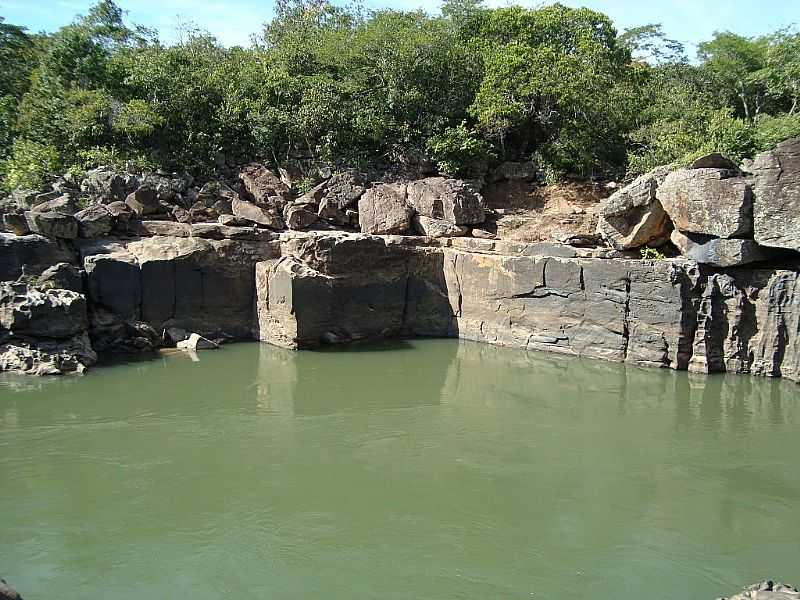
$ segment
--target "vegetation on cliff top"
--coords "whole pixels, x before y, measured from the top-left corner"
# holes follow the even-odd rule
[[[585,8],[573,9],[556,4],[532,10],[519,7],[484,9],[477,0],[445,0],[440,16],[388,10],[368,12],[359,7],[341,7],[322,0],[278,0],[275,16],[248,48],[225,48],[206,32],[188,31],[177,45],[160,44],[154,32],[127,24],[123,10],[110,0],[102,0],[88,13],[50,35],[33,34],[0,19],[0,167],[3,188],[36,187],[52,173],[122,162],[198,172],[211,170],[219,161],[240,162],[259,158],[276,164],[297,156],[350,164],[405,161],[428,155],[446,172],[469,177],[496,161],[532,159],[550,178],[634,175],[659,164],[686,160],[699,153],[718,150],[738,159],[800,133],[800,34],[787,29],[756,39],[723,32],[699,46],[697,61],[689,62],[682,44],[667,38],[656,24],[618,32],[607,16]]]

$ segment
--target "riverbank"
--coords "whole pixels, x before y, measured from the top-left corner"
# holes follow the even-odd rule
[[[800,226],[797,221],[800,180],[800,140],[791,140],[739,167],[718,154],[703,157],[684,170],[657,169],[613,193],[596,211],[596,234],[587,235],[585,218],[577,231],[553,234],[553,242],[526,243],[497,239],[498,208],[489,208],[483,195],[508,197],[512,188],[528,185],[535,173],[520,163],[481,183],[432,176],[411,180],[388,173],[372,182],[353,172],[326,175],[312,190],[301,193],[263,166],[247,165],[238,172],[238,188],[211,181],[199,188],[164,175],[124,176],[101,169],[80,182],[62,182],[51,193],[18,195],[15,202],[31,205],[6,212],[0,244],[0,370],[37,374],[83,372],[101,353],[146,351],[165,346],[210,347],[224,341],[256,339],[292,349],[370,339],[423,336],[454,337],[513,347],[698,372],[725,372],[800,379]],[[86,192],[90,205],[79,210],[78,194]]]

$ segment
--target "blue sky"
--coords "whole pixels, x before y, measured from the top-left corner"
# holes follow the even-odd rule
[[[667,34],[689,45],[708,39],[715,30],[728,30],[745,35],[758,35],[792,24],[800,25],[800,0],[668,0],[561,0],[563,4],[588,7],[608,14],[620,30],[629,27],[654,22],[662,23]],[[191,23],[210,32],[226,45],[247,44],[251,34],[260,30],[260,25],[271,17],[273,3],[265,0],[116,0],[127,11],[130,20],[159,30],[162,40],[174,41],[181,24]],[[0,0],[0,14],[9,22],[25,26],[32,31],[52,30],[72,20],[74,14],[83,13],[93,4],[93,0]],[[369,8],[387,7],[399,9],[422,8],[431,13],[438,10],[439,0],[365,0]],[[488,0],[487,6],[501,6],[511,3],[504,0]],[[543,2],[520,0],[517,4],[536,6]]]

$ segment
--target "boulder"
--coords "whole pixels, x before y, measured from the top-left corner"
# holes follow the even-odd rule
[[[25,215],[30,231],[44,236],[49,238],[74,239],[78,237],[78,222],[74,216],[55,212],[46,212],[26,211]]]
[[[657,246],[667,242],[672,227],[669,218],[657,198],[656,190],[669,173],[668,167],[660,167],[635,179],[632,183],[617,191],[602,203],[599,213],[597,232],[615,248],[621,250],[636,248],[646,245]]]
[[[105,204],[116,201],[124,201],[131,188],[138,184],[132,176],[124,176],[107,167],[100,167],[87,172],[80,186],[81,191],[87,194],[91,198]]]
[[[114,220],[107,206],[100,204],[94,204],[78,212],[74,215],[78,223],[78,232],[80,237],[85,238],[90,238],[101,237],[107,235],[112,231],[114,224]]]
[[[410,228],[413,209],[406,203],[406,186],[402,184],[379,184],[366,191],[358,201],[360,229],[362,233],[381,235],[406,233]]]
[[[49,267],[57,263],[64,262],[75,264],[78,260],[71,250],[63,242],[49,239],[35,234],[21,236],[5,233],[0,233],[0,281],[15,280],[22,275],[37,276]]]
[[[218,349],[220,345],[196,333],[192,333],[185,339],[176,343],[176,348],[183,350],[192,351],[214,349]]]
[[[754,240],[737,238],[733,239],[719,238],[674,230],[671,235],[670,239],[683,255],[699,263],[719,267],[732,267],[771,259],[776,257],[776,252],[758,245]]]
[[[800,251],[800,137],[780,143],[774,150],[760,154],[754,160],[751,170],[754,176],[754,236],[759,245],[789,249]]]
[[[699,157],[692,162],[689,168],[692,169],[702,169],[709,168],[731,170],[737,170],[738,168],[736,164],[731,160],[723,155],[715,152]]]
[[[319,204],[317,213],[319,218],[333,225],[343,227],[353,226],[351,216],[347,214],[348,210],[340,208],[336,200],[324,198]]]
[[[251,223],[249,220],[241,218],[231,214],[222,214],[218,217],[218,221],[222,226],[239,227],[247,226]]]
[[[3,215],[3,223],[5,230],[20,236],[26,235],[31,232],[26,218],[23,212],[8,212]]]
[[[149,172],[142,175],[140,183],[141,186],[154,192],[159,202],[171,205],[176,204],[180,205],[186,202],[186,196],[193,179],[190,175],[186,174],[160,172]]]
[[[710,168],[682,169],[669,174],[658,188],[656,194],[662,206],[671,219],[674,227],[682,231],[729,238],[750,234],[753,230],[752,207],[752,192],[747,182],[737,170]]]
[[[483,239],[487,239],[492,240],[497,239],[497,234],[484,229],[476,228],[472,228],[471,235],[476,238]]]
[[[262,225],[277,230],[284,228],[284,222],[277,206],[273,206],[261,205],[237,198],[232,201],[232,211],[234,216],[244,220]]]
[[[69,290],[80,293],[83,293],[83,276],[82,271],[72,264],[66,263],[59,263],[47,269],[38,277],[37,286],[40,289],[60,289]]]
[[[291,192],[288,186],[276,175],[264,166],[257,163],[252,163],[240,169],[239,178],[243,185],[245,195],[247,199],[259,204],[273,205],[277,203],[281,204],[291,198]]]
[[[197,200],[203,206],[207,208],[213,208],[218,214],[230,214],[232,209],[232,204],[233,200],[239,197],[238,193],[222,182],[216,181],[212,181],[205,184],[198,193]]]
[[[458,237],[466,235],[470,231],[468,227],[461,225],[456,225],[448,221],[439,219],[434,219],[420,215],[416,215],[413,219],[414,228],[421,235],[433,238],[454,237]]]
[[[47,375],[81,374],[97,362],[97,355],[93,348],[88,334],[84,332],[67,339],[32,339],[13,337],[0,340],[0,371],[12,372],[28,375],[42,376]]]
[[[286,206],[284,210],[284,219],[287,227],[294,230],[300,230],[308,228],[316,222],[318,218],[316,213],[313,209],[317,208],[312,204],[291,203]]]
[[[761,583],[749,586],[739,593],[727,599],[723,598],[719,600],[800,600],[800,592],[794,587],[782,583],[766,581]]]
[[[37,289],[23,283],[2,282],[0,286],[0,328],[7,330],[18,336],[61,339],[72,337],[88,329],[87,303],[83,294],[64,289]]]
[[[325,189],[323,198],[329,206],[335,206],[341,210],[355,206],[366,190],[367,184],[366,178],[360,173],[356,171],[350,170],[334,174],[325,184]]]
[[[442,219],[457,225],[479,224],[485,220],[485,216],[482,196],[471,186],[461,180],[438,177],[431,177],[409,183],[407,195],[409,205],[413,207],[419,215],[435,219]]]
[[[296,201],[300,203],[318,205],[324,196],[328,182],[322,182],[300,196]]]
[[[170,221],[146,220],[136,224],[134,229],[136,234],[142,236],[159,236],[188,237],[191,235],[191,225],[186,223],[182,223]]]
[[[156,214],[161,211],[161,205],[159,201],[158,194],[154,188],[147,186],[141,186],[125,198],[125,203],[133,212],[139,216]]]
[[[77,199],[69,195],[65,194],[44,202],[36,204],[32,210],[39,212],[60,212],[58,213],[73,215],[80,210]]]
[[[537,170],[535,164],[529,160],[522,162],[504,162],[492,170],[489,179],[493,182],[504,180],[520,180],[531,181],[535,179],[537,174]]]
[[[4,579],[0,579],[0,600],[22,600],[22,598],[17,591],[8,584]]]

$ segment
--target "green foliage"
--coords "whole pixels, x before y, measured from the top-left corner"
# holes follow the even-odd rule
[[[780,142],[790,138],[800,137],[800,113],[794,114],[785,114],[776,116],[762,115],[756,120],[754,133],[755,141],[755,146],[758,151],[764,151],[772,148]]]
[[[534,160],[549,182],[567,176],[612,177],[636,174],[661,164],[684,162],[700,153],[719,150],[736,160],[798,133],[800,90],[800,35],[788,29],[755,39],[722,32],[700,46],[697,64],[687,61],[682,44],[666,36],[658,23],[631,28],[619,35],[608,17],[595,11],[556,4],[530,9],[514,6],[488,10],[480,0],[445,0],[440,16],[392,10],[367,11],[322,0],[278,0],[274,16],[251,46],[226,48],[204,31],[188,30],[177,45],[163,46],[149,30],[126,23],[124,11],[111,0],[101,0],[85,14],[50,35],[28,35],[23,28],[0,21],[0,160],[5,161],[4,186],[31,185],[51,174],[50,167],[79,171],[100,164],[135,165],[202,172],[213,171],[220,155],[230,162],[261,160],[279,164],[289,159],[316,159],[331,163],[384,165],[411,156],[428,155],[443,173],[472,178],[502,160]]]
[[[477,133],[467,127],[465,121],[454,127],[447,128],[440,134],[435,134],[428,139],[426,147],[431,156],[436,162],[441,172],[455,176],[473,177],[481,175],[493,155],[490,144],[479,137]]]
[[[20,188],[29,189],[38,189],[51,175],[60,172],[61,164],[59,154],[56,148],[27,140],[19,139],[14,141],[10,158],[5,161],[2,166],[2,187],[8,191]]]
[[[645,247],[640,248],[640,254],[642,258],[646,260],[662,260],[666,258],[665,254],[658,250],[658,249],[645,246]]]

